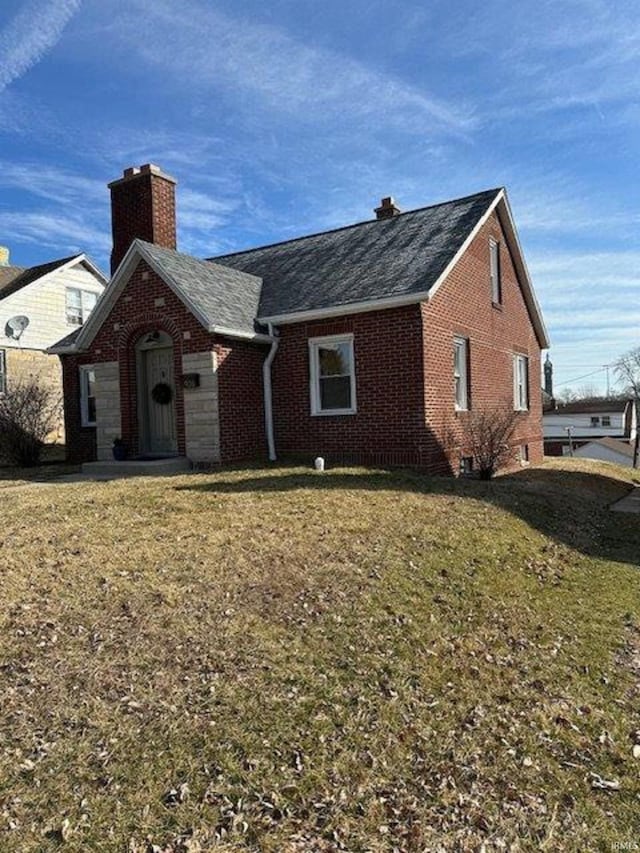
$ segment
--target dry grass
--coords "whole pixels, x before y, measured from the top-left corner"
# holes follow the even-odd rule
[[[604,507],[628,489],[629,473],[610,466],[562,461],[487,484],[424,479],[416,475],[343,469],[320,475],[298,469],[246,470],[160,479],[41,486],[4,491],[0,588],[0,851],[235,851],[610,850],[613,842],[640,841],[640,758],[633,759],[633,738],[640,739],[639,518],[609,514]],[[617,791],[593,786],[617,781]]]

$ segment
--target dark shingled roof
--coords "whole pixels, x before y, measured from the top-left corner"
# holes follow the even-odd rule
[[[74,255],[29,268],[13,267],[0,267],[0,299],[5,298],[47,274],[64,265],[78,256]]]
[[[139,240],[137,242],[145,254],[167,274],[210,324],[250,333],[258,331],[255,321],[257,315],[262,283],[261,278],[215,263],[195,258],[175,251]]]
[[[557,408],[550,413],[559,415],[566,414],[586,414],[613,413],[624,412],[630,401],[628,398],[600,398],[602,399],[587,400],[572,402],[562,405],[558,405]]]
[[[73,345],[82,330],[82,327],[79,327],[58,341],[52,346],[49,349],[52,351],[56,351],[60,348],[68,347]]]
[[[261,318],[304,311],[315,310],[392,297],[409,296],[429,291],[501,190],[492,189],[474,195],[401,214],[385,220],[372,220],[343,228],[237,253],[211,258],[215,262],[262,278],[263,284],[257,316]]]

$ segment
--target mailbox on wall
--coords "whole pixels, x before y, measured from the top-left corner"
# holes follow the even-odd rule
[[[183,388],[187,390],[198,388],[200,385],[200,375],[197,373],[189,373],[183,375]]]

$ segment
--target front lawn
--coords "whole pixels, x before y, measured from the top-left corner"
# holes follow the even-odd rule
[[[611,850],[613,843],[640,842],[640,748],[640,659],[640,517],[609,513],[605,507],[628,490],[631,471],[574,460],[562,460],[488,483],[427,479],[415,474],[342,469],[319,474],[301,469],[248,469],[200,475],[3,489],[0,550],[0,851],[121,851],[125,853],[252,851]]]

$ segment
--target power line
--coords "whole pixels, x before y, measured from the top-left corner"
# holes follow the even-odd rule
[[[562,383],[556,383],[556,387],[563,387],[570,384],[586,379],[601,373],[609,368],[609,365],[605,365],[597,370],[592,372],[564,382]]]

